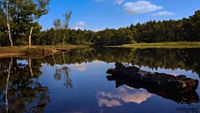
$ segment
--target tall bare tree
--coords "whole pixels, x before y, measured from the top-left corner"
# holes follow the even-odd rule
[[[55,43],[56,36],[57,34],[56,35],[57,30],[61,29],[61,20],[57,19],[55,20],[54,21],[54,27],[56,31],[54,35],[54,40],[53,38],[52,47]]]
[[[6,13],[7,27],[8,31],[7,31],[9,36],[10,46],[13,47],[13,43],[12,39],[10,26],[9,13],[9,0],[6,0]]]
[[[73,11],[70,11],[64,14],[65,18],[65,22],[64,27],[66,31],[64,34],[63,41],[63,48],[64,46],[64,42],[67,34],[69,36],[68,30],[69,28],[69,22],[71,18],[72,12]]]

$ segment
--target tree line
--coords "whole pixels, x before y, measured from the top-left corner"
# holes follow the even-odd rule
[[[66,35],[65,36],[64,43],[67,44],[91,44],[96,46],[109,45],[116,45],[127,44],[144,42],[148,43],[157,42],[166,42],[173,41],[171,42],[180,41],[200,41],[200,34],[198,33],[200,30],[200,11],[196,11],[194,15],[187,18],[184,18],[179,20],[157,21],[150,21],[146,23],[141,24],[141,23],[134,25],[133,24],[127,27],[116,29],[107,29],[100,31],[97,32],[89,30],[83,30],[79,29],[77,30],[71,29],[67,29],[68,34]],[[57,34],[55,41],[55,44],[62,44],[63,35],[66,31],[66,29],[54,29],[57,27],[55,27],[48,30],[42,32],[33,40],[38,40],[34,42],[36,43],[35,44],[43,45],[47,45],[51,44],[53,39],[54,39],[54,34]]]
[[[196,11],[194,15],[189,17],[178,20],[158,21],[151,21],[144,23],[140,23],[117,29],[107,29],[97,32],[89,30],[83,30],[79,29],[77,30],[69,28],[69,23],[72,13],[71,11],[64,14],[64,25],[60,24],[62,23],[60,19],[55,19],[53,23],[54,23],[54,27],[48,30],[42,31],[42,26],[38,22],[39,18],[44,15],[48,13],[48,8],[49,0],[2,0],[0,3],[0,46],[17,45],[27,45],[31,42],[36,45],[54,45],[61,44],[59,45],[72,44],[86,44],[98,46],[107,45],[117,45],[135,43],[145,42],[149,43],[154,42],[179,41],[200,41],[200,34],[198,33],[200,30],[200,10]]]
[[[97,37],[95,41],[95,45],[117,45],[133,43],[138,42],[136,43],[144,42],[148,43],[157,42],[165,42],[174,41],[172,42],[179,41],[200,41],[200,33],[199,35],[200,27],[200,11],[196,11],[194,15],[187,18],[185,18],[178,20],[158,21],[150,21],[142,24],[140,23],[133,25],[133,24],[127,27],[123,28],[119,28],[118,30],[112,29],[107,29],[96,33]]]

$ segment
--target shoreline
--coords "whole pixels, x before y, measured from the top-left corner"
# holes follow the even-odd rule
[[[50,54],[54,54],[60,52],[68,51],[72,49],[79,48],[91,47],[89,46],[91,45],[65,45],[64,47],[61,45],[54,45],[56,46],[48,45],[34,45],[30,48],[27,46],[20,46],[8,47],[10,46],[4,47],[0,47],[0,58],[9,57],[20,57],[25,56],[38,57],[42,56],[41,57],[47,56]],[[132,48],[139,49],[158,48],[175,49],[200,48],[200,42],[160,42],[158,43],[142,43],[128,44],[109,46],[103,46],[101,47],[116,48]]]
[[[169,48],[174,49],[172,48],[176,49],[177,47],[177,49],[192,48],[200,48],[200,42],[160,42],[156,43],[143,43],[127,44],[119,45],[109,46],[105,46],[103,47],[123,48],[134,48],[138,49],[153,48],[166,48],[167,50],[167,48],[171,49]]]
[[[25,56],[34,57],[32,58],[37,57],[43,57],[54,54],[56,53],[69,51],[69,50],[77,48],[84,48],[88,46],[84,45],[65,45],[64,47],[60,45],[51,46],[47,45],[43,46],[35,46],[35,45],[30,48],[27,46],[22,46],[6,47],[0,47],[0,58],[15,57],[21,57]]]

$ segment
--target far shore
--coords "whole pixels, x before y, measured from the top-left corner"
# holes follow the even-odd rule
[[[139,43],[131,44],[127,44],[112,46],[106,46],[104,47],[109,47],[124,48],[137,48],[135,49],[139,48],[143,49],[141,48],[200,48],[200,42],[160,42],[158,43]]]
[[[47,56],[47,55],[71,50],[71,49],[80,48],[90,47],[90,45],[63,45],[65,46],[59,45],[53,45],[55,46],[49,45],[36,45],[38,46],[33,46],[30,48],[27,46],[20,46],[8,47],[10,46],[4,47],[0,47],[0,58],[5,57],[11,57],[28,56],[36,57],[41,56]],[[178,49],[187,48],[200,48],[200,42],[162,42],[158,43],[143,43],[127,44],[121,45],[109,46],[105,46],[103,47],[120,48],[133,48],[137,49],[154,48],[180,48]]]

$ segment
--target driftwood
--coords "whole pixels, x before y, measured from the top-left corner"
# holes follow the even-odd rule
[[[116,68],[107,70],[107,73],[113,75],[107,76],[108,80],[115,80],[116,82],[116,87],[120,86],[124,84],[134,88],[143,88],[147,90],[148,90],[148,92],[156,94],[165,98],[173,100],[179,103],[189,103],[198,102],[199,100],[198,93],[197,95],[196,90],[198,86],[198,80],[194,80],[186,77],[186,76],[183,75],[177,76],[161,73],[153,73],[141,70],[140,69],[140,68],[133,66],[127,67],[122,64],[118,62],[116,64]]]

